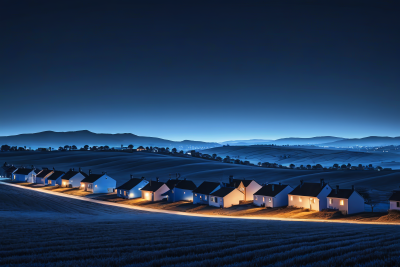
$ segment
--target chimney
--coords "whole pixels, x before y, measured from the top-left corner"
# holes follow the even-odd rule
[[[303,180],[300,180],[300,188],[301,188],[303,184]]]
[[[105,174],[107,174],[106,170],[104,173]]]
[[[320,179],[321,188],[322,187],[324,186],[324,179]]]
[[[157,176],[156,181],[159,182],[159,177],[158,178]]]
[[[80,167],[79,168],[79,172],[81,172],[82,171]]]
[[[353,184],[352,186],[352,190],[354,193],[355,189],[355,186]]]
[[[132,173],[130,176],[130,179],[134,178],[133,177]]]
[[[146,177],[141,177],[142,180],[146,179],[144,178]]]
[[[55,168],[53,166],[53,171],[55,171]]]
[[[151,187],[151,181],[150,179],[149,184]]]
[[[274,184],[272,184],[272,191],[274,191]]]
[[[281,185],[281,182],[279,182],[279,185]]]
[[[91,169],[89,169],[89,175],[93,174],[92,173]]]
[[[72,171],[74,171],[74,168],[72,168]]]
[[[229,178],[229,182],[232,183],[233,181],[234,176],[230,175]]]
[[[336,189],[335,193],[337,196],[339,189],[339,185],[336,185]]]

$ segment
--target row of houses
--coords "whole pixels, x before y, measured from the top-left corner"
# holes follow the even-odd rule
[[[59,170],[44,168],[40,170],[33,168],[13,168],[11,179],[17,182],[26,182],[54,186],[77,188],[95,193],[107,193],[116,192],[118,197],[129,199],[140,198],[150,201],[160,201],[165,199],[169,202],[190,201],[194,204],[203,204],[221,208],[225,208],[245,202],[251,202],[256,206],[273,208],[289,206],[319,211],[327,209],[338,210],[345,214],[352,214],[364,211],[364,199],[355,189],[353,185],[351,189],[343,189],[338,186],[333,189],[323,179],[318,183],[306,183],[301,180],[299,185],[293,189],[290,185],[276,184],[260,184],[253,180],[245,179],[235,179],[231,175],[228,182],[224,183],[204,181],[198,186],[192,181],[185,179],[170,179],[166,182],[161,182],[158,178],[152,182],[143,178],[135,178],[131,175],[130,180],[116,188],[116,181],[105,173],[99,174],[92,174],[90,169],[88,175],[80,169],[76,171],[72,169],[65,173]],[[395,191],[390,198],[390,209],[400,210],[400,191]]]

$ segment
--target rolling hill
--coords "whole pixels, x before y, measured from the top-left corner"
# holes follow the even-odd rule
[[[85,130],[81,131],[59,132],[48,131],[36,133],[15,135],[13,136],[0,136],[0,144],[6,144],[12,146],[23,146],[35,148],[40,147],[53,147],[58,148],[59,146],[74,145],[81,147],[85,145],[94,146],[92,145],[101,146],[107,145],[111,147],[119,147],[122,145],[127,146],[132,143],[135,147],[142,146],[152,146],[167,147],[181,149],[192,149],[221,146],[217,143],[210,143],[198,141],[185,140],[181,142],[152,137],[138,136],[130,133],[112,134],[95,133]]]

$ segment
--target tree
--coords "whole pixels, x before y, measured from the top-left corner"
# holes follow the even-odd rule
[[[18,151],[25,151],[24,147],[20,147],[19,146]]]
[[[293,169],[295,168],[295,164],[290,164],[290,168]]]
[[[12,148],[10,146],[6,145],[2,145],[1,147],[1,151],[8,151]]]
[[[77,150],[77,149],[76,145],[72,145],[71,148],[73,150]]]
[[[181,150],[180,149],[179,154],[184,154],[184,152],[185,151]]]
[[[173,148],[172,151],[172,153],[177,153],[177,149],[175,148]]]
[[[105,145],[107,146],[104,146],[104,150],[109,150],[109,146]]]
[[[104,146],[101,146],[97,149],[101,150],[104,150]]]
[[[64,148],[66,150],[67,150],[71,147],[69,145],[65,145]]]
[[[305,167],[307,167],[307,169],[311,169],[311,165],[309,164]]]
[[[218,156],[219,157],[216,157],[217,162],[218,161],[222,161],[222,158]]]
[[[344,164],[342,164],[341,167],[341,169],[347,169],[347,166]]]
[[[129,149],[133,149],[135,147],[131,144],[129,145],[128,146]]]
[[[64,150],[63,147],[60,146],[58,149],[58,151],[63,151]]]
[[[318,169],[322,169],[323,168],[321,164],[316,164],[316,168]]]
[[[350,169],[352,165],[349,163],[347,164],[347,168],[349,168]]]
[[[85,145],[84,148],[86,150],[90,149],[89,148],[89,145]]]
[[[213,153],[215,154],[212,154],[212,158],[215,159],[216,159],[217,155],[218,154]]]
[[[333,165],[334,168],[339,168],[339,164],[336,163],[334,164]]]

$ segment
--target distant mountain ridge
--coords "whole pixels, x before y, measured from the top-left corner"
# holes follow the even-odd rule
[[[340,140],[323,144],[324,146],[341,147],[345,147],[364,146],[374,147],[379,146],[388,146],[393,145],[395,146],[400,145],[400,137],[387,137],[375,136],[372,136],[363,138],[346,139]]]
[[[79,148],[85,145],[94,146],[102,146],[107,145],[111,147],[119,147],[122,145],[127,146],[131,144],[135,147],[142,146],[176,147],[178,149],[195,149],[209,147],[207,148],[222,146],[218,143],[186,140],[180,141],[174,141],[153,137],[140,136],[130,133],[107,134],[103,133],[94,133],[87,130],[83,130],[81,131],[59,132],[47,131],[35,133],[14,135],[15,136],[0,136],[0,145],[6,144],[10,146],[24,146],[33,148],[44,147],[52,147],[57,148],[60,146],[71,145],[75,145]]]

